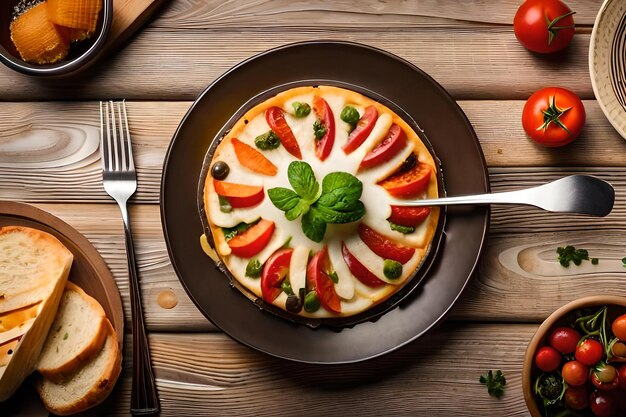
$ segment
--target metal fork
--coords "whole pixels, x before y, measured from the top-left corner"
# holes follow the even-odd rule
[[[100,146],[103,171],[103,183],[105,191],[119,204],[124,224],[130,286],[133,342],[133,365],[131,399],[131,414],[136,415],[142,415],[158,413],[160,409],[154,376],[151,364],[147,337],[145,327],[133,242],[127,208],[127,201],[136,192],[137,186],[136,174],[128,125],[125,101],[117,102],[100,102],[101,132],[101,141]]]

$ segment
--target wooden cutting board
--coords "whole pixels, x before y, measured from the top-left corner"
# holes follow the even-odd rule
[[[113,7],[114,11],[112,24],[105,49],[106,53],[116,49],[142,26],[154,13],[160,6],[169,0],[113,0]]]

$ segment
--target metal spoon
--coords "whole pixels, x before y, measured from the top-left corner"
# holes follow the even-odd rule
[[[517,204],[534,206],[549,211],[582,214],[602,217],[608,215],[613,208],[615,197],[615,192],[612,186],[607,182],[588,175],[571,175],[543,185],[515,191],[487,194],[473,195],[419,200],[394,203],[394,205],[405,206],[479,205],[494,204]]]

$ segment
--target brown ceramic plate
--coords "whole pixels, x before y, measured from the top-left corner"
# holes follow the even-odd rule
[[[489,209],[483,208],[448,209],[443,237],[437,257],[419,286],[394,309],[372,320],[339,331],[323,326],[314,329],[293,323],[263,311],[231,287],[227,278],[201,250],[198,240],[203,232],[197,205],[197,189],[204,158],[214,139],[235,113],[251,99],[277,86],[311,80],[350,84],[373,92],[391,101],[413,119],[426,134],[442,166],[446,191],[450,195],[489,192],[488,177],[482,152],[472,127],[456,103],[439,84],[412,64],[384,51],[358,44],[335,41],[320,41],[288,45],[271,50],[244,61],[220,77],[201,94],[184,118],[173,138],[165,160],[161,192],[161,213],[165,237],[171,261],[186,291],[206,317],[234,339],[258,350],[281,358],[310,363],[345,363],[362,361],[390,352],[423,335],[443,318],[458,299],[474,270],[484,245],[489,222]]]
[[[25,226],[44,231],[58,238],[74,255],[74,259],[70,273],[69,279],[81,287],[87,293],[95,298],[103,307],[115,330],[120,348],[122,348],[124,332],[124,318],[120,293],[112,275],[106,264],[98,252],[85,237],[69,225],[53,215],[31,205],[7,201],[0,201],[0,227],[10,225]],[[31,415],[38,414],[35,410],[45,410],[35,394],[24,385],[24,389],[20,389],[8,402],[2,404],[2,408],[7,407],[10,415]]]

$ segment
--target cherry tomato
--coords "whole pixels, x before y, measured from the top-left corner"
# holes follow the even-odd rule
[[[565,381],[568,384],[572,386],[578,386],[582,385],[586,383],[589,377],[589,368],[585,365],[575,360],[564,363],[562,370],[562,376]]]
[[[580,386],[570,386],[566,389],[565,394],[565,401],[567,406],[572,409],[577,410],[583,410],[589,406],[589,392],[588,388],[584,385]]]
[[[519,8],[514,18],[514,32],[519,42],[525,47],[531,51],[544,54],[557,52],[567,47],[570,43],[574,35],[574,20],[572,15],[574,14],[566,4],[559,0],[526,0]]]
[[[322,250],[312,257],[308,265],[306,273],[306,277],[309,287],[315,288],[317,294],[321,304],[326,309],[337,313],[341,313],[341,302],[334,288],[334,284],[329,275],[331,267],[327,247],[324,247]]]
[[[555,349],[549,346],[542,346],[537,352],[535,358],[535,363],[539,369],[545,372],[550,372],[556,370],[560,364],[561,360],[561,356],[559,352]]]
[[[626,364],[625,364],[618,366],[617,371],[618,375],[619,385],[621,389],[626,389]]]
[[[356,127],[350,134],[346,142],[342,147],[345,154],[349,154],[358,148],[367,138],[373,129],[378,116],[378,112],[375,106],[372,105],[365,108],[364,114],[362,116],[358,121]]]
[[[586,365],[591,366],[595,365],[601,360],[604,353],[603,347],[601,343],[594,339],[588,338],[579,343],[576,349],[575,354],[575,358],[580,362]]]
[[[594,415],[598,417],[611,417],[616,413],[617,409],[616,402],[613,396],[608,393],[600,391],[596,391],[591,394],[590,399],[590,403],[591,409]]]
[[[297,158],[302,159],[301,152],[297,141],[291,129],[285,119],[283,110],[275,106],[267,109],[265,114],[266,120],[271,129],[274,131],[287,151]]]
[[[548,87],[537,91],[530,96],[523,109],[522,116],[522,124],[525,131],[531,139],[540,144],[549,147],[556,147],[566,145],[578,137],[585,123],[586,115],[584,105],[578,96],[570,90],[557,87]]]
[[[593,369],[591,375],[591,380],[594,386],[600,390],[606,391],[610,391],[616,389],[619,385],[619,380],[617,371],[613,366],[601,363]]]
[[[315,139],[316,156],[323,162],[329,155],[333,147],[335,139],[335,122],[333,113],[326,100],[318,96],[314,96],[312,102],[314,111],[326,129],[326,133],[319,139]]]
[[[363,223],[361,223],[358,228],[358,232],[361,239],[373,252],[384,259],[391,259],[404,264],[412,258],[415,252],[415,248],[406,247],[395,243],[387,237],[377,232]]]
[[[549,344],[561,353],[566,354],[574,352],[579,341],[581,337],[579,333],[575,330],[571,328],[567,327],[559,327],[552,332],[549,337]]]
[[[427,190],[430,180],[432,169],[430,165],[418,163],[415,166],[407,171],[398,172],[379,182],[379,185],[386,189],[389,194],[397,198],[415,198]]]
[[[267,245],[273,234],[275,227],[275,222],[262,219],[259,222],[252,226],[244,232],[235,236],[227,242],[233,254],[240,257],[249,258],[257,254]]]
[[[612,345],[611,350],[613,356],[622,357],[626,357],[626,344],[622,342],[618,341],[617,341]]]
[[[613,322],[611,328],[614,335],[619,339],[626,342],[626,314],[624,314],[616,318]]]

